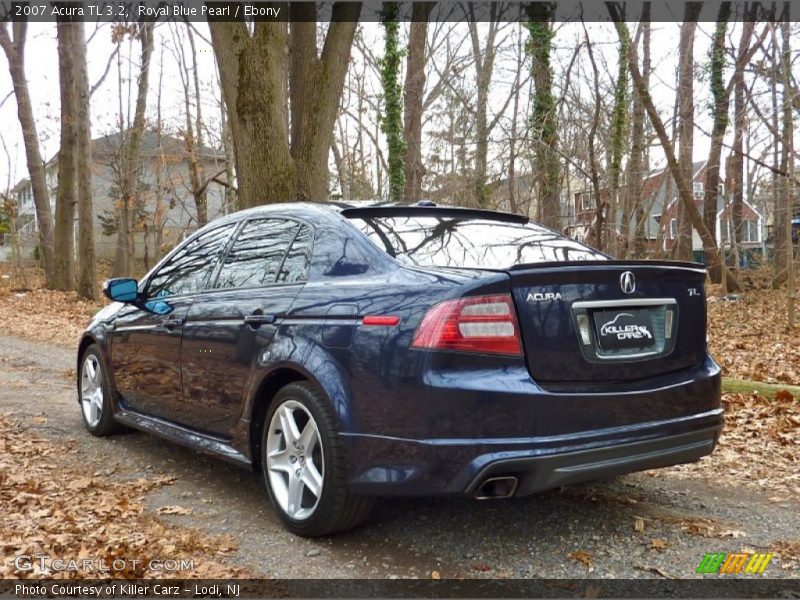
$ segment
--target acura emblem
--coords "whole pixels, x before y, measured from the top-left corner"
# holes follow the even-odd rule
[[[633,273],[629,271],[625,271],[620,276],[620,286],[622,291],[627,294],[631,294],[635,291],[636,287],[635,277]]]

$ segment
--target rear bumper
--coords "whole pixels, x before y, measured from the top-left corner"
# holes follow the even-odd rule
[[[642,441],[547,456],[497,460],[489,464],[477,474],[466,490],[466,494],[475,494],[483,482],[492,477],[511,476],[517,479],[516,495],[523,496],[565,485],[610,477],[627,473],[695,461],[712,453],[721,430],[720,426],[682,434]]]
[[[509,476],[517,478],[516,495],[526,495],[560,486],[643,470],[696,461],[713,451],[722,428],[723,409],[717,408],[702,413],[668,420],[545,438],[458,440],[412,440],[370,435],[342,434],[348,450],[349,483],[355,493],[387,496],[474,495],[487,478]]]

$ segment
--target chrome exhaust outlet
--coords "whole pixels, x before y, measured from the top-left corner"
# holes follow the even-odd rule
[[[500,477],[491,477],[486,479],[478,488],[474,496],[478,500],[497,499],[510,498],[515,494],[518,483],[517,477],[511,476],[504,476]]]

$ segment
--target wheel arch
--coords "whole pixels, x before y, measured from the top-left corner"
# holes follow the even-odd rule
[[[350,391],[346,378],[336,363],[327,356],[327,360],[319,360],[324,357],[317,356],[317,360],[304,361],[307,366],[288,361],[273,365],[269,371],[262,374],[251,388],[255,390],[250,396],[250,407],[247,412],[250,416],[250,421],[248,435],[249,447],[254,468],[260,467],[261,434],[267,412],[275,396],[283,387],[296,382],[306,382],[312,384],[324,393],[337,420],[340,431],[349,430],[352,419],[350,408]],[[311,355],[315,354],[312,350]]]
[[[76,389],[80,392],[81,363],[86,350],[92,345],[98,343],[93,335],[87,333],[80,339],[76,361]],[[78,396],[78,400],[80,403],[80,393]]]

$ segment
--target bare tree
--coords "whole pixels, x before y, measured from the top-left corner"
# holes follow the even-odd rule
[[[55,212],[55,272],[54,283],[56,288],[62,290],[72,290],[74,283],[73,265],[74,261],[74,220],[76,201],[76,133],[78,110],[75,83],[76,76],[74,63],[75,25],[69,21],[59,20],[57,24],[57,44],[59,63],[61,137],[58,158],[58,183]]]
[[[694,95],[693,53],[695,32],[697,27],[696,18],[702,5],[696,3],[686,5],[684,20],[681,26],[679,48],[678,107],[679,105],[679,136],[678,161],[682,176],[680,180],[675,180],[678,187],[682,184],[690,186],[688,190],[681,190],[682,195],[688,194],[693,197],[692,184],[694,176],[693,163]],[[692,224],[688,213],[689,209],[684,203],[678,202],[678,229],[672,256],[680,260],[692,260]]]
[[[702,241],[708,264],[720,264],[720,257],[715,239],[704,223],[698,210],[693,201],[690,182],[685,180],[675,155],[673,145],[668,136],[663,123],[644,84],[636,56],[636,50],[634,46],[630,46],[628,61],[631,71],[633,82],[644,102],[649,119],[655,130],[667,160],[668,167],[673,177],[678,184],[679,201],[685,205],[692,224],[697,231]],[[627,26],[617,13],[615,6],[607,5],[620,37],[628,34],[621,30]],[[731,273],[727,273],[727,282],[729,290],[739,289],[738,279]],[[721,269],[728,270],[723,264]]]
[[[44,163],[40,151],[38,134],[25,72],[25,49],[27,29],[27,23],[22,21],[12,23],[13,40],[8,31],[7,23],[0,21],[0,44],[6,56],[18,109],[18,118],[22,129],[27,165],[31,182],[39,233],[40,246],[47,286],[53,288],[55,283],[54,230]]]
[[[145,126],[145,115],[149,82],[150,61],[153,49],[153,22],[132,24],[125,32],[139,40],[141,56],[133,123],[129,128],[125,128],[122,115],[120,115],[121,142],[119,167],[120,209],[118,224],[116,250],[113,270],[114,276],[123,276],[132,273],[134,255],[133,240],[141,158],[141,144]]]
[[[92,159],[90,109],[90,91],[88,78],[86,52],[86,42],[83,21],[75,23],[74,39],[75,93],[77,106],[76,139],[76,159],[77,201],[79,226],[78,247],[79,253],[77,291],[81,297],[92,300],[97,298],[97,283],[94,238],[94,218],[91,169]]]
[[[425,80],[425,72],[428,20],[435,3],[431,2],[414,2],[412,6],[412,21],[410,25],[404,93],[404,135],[406,146],[405,159],[405,182],[404,197],[407,202],[414,202],[420,200],[422,191],[422,179],[426,173],[422,158],[422,120]]]
[[[360,7],[359,3],[335,3],[321,54],[317,52],[316,6],[312,3],[295,3],[290,6],[291,28],[282,23],[255,22],[251,33],[244,22],[209,22],[212,42],[220,73],[221,84],[233,137],[239,196],[243,206],[301,199],[324,199],[328,192],[328,160],[332,136]],[[285,111],[287,103],[291,108],[291,141]]]

